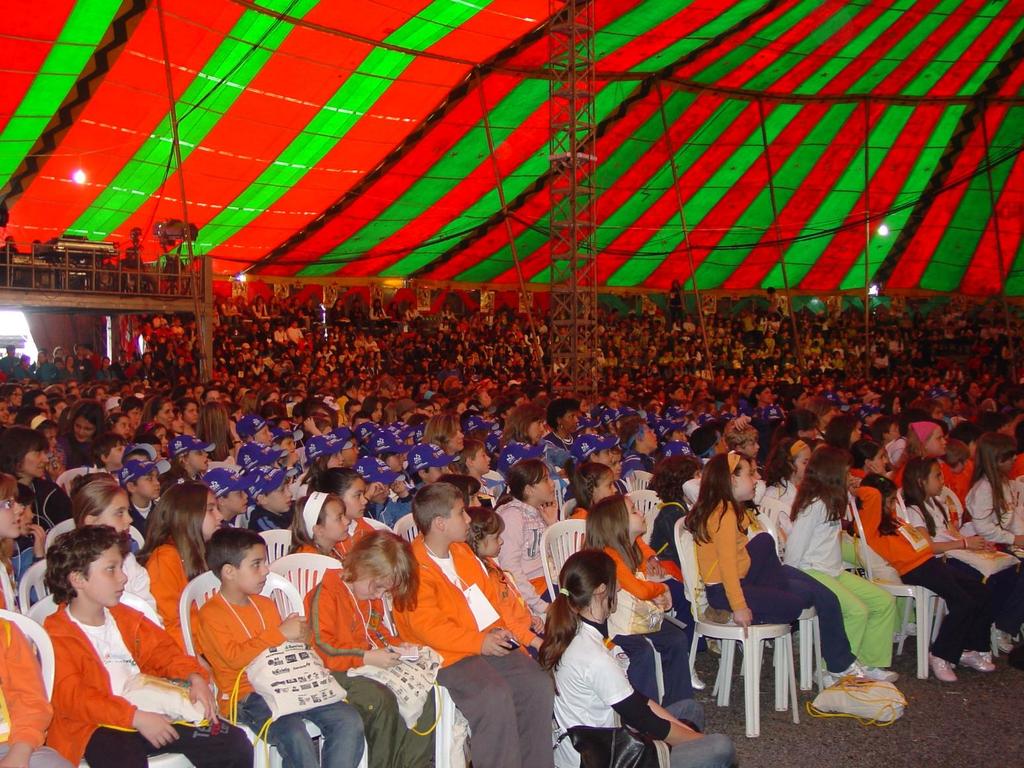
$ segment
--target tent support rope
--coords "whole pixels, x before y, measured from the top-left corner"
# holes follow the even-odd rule
[[[762,139],[772,213],[772,221],[776,236],[776,242],[779,252],[779,261],[786,299],[787,308],[791,324],[796,355],[801,371],[806,369],[802,344],[793,306],[785,260],[785,248],[782,243],[782,234],[778,217],[778,212],[774,181],[774,175],[766,129],[766,121],[763,101],[759,98],[756,103],[758,108],[760,132]]]
[[[156,0],[156,7],[164,65],[165,80],[169,107],[169,119],[172,135],[172,146],[179,186],[184,232],[183,242],[185,246],[190,270],[194,270],[195,256],[190,230],[187,199],[180,147],[179,128],[176,110],[168,42],[163,4],[162,0]],[[195,309],[196,329],[200,343],[200,368],[206,379],[212,378],[212,336],[207,330],[210,305],[212,301],[212,282],[207,276],[212,270],[212,264],[208,259],[206,264],[201,264],[199,272],[190,276],[189,283]],[[180,282],[183,273],[179,267],[177,274]]]
[[[868,375],[871,365],[870,296],[870,265],[869,261],[871,241],[871,216],[869,143],[870,131],[870,102],[866,99],[864,103],[864,143],[863,147],[864,165],[865,227],[864,271],[864,376]]]
[[[532,297],[527,293],[516,241],[512,227],[506,200],[500,168],[495,152],[495,147],[489,117],[489,110],[484,91],[484,82],[478,67],[476,72],[477,84],[481,106],[482,116],[491,164],[494,172],[496,188],[498,193],[502,215],[517,276],[520,294],[527,309],[527,318],[535,344],[540,344],[533,318],[532,303]]]
[[[985,162],[988,194],[990,203],[993,231],[996,247],[997,264],[999,268],[1000,282],[1000,288],[999,295],[1004,315],[1006,337],[1010,358],[1010,376],[1015,382],[1017,377],[1016,350],[1011,325],[1011,315],[1006,297],[1007,267],[1004,260],[1004,253],[996,199],[990,161],[990,139],[987,124],[988,102],[981,107],[980,123],[985,150]]]
[[[663,137],[669,159],[681,227],[695,302],[695,309],[698,316],[704,345],[706,366],[709,378],[713,380],[713,365],[707,328],[695,269],[695,265],[684,208],[684,204],[675,156],[676,152],[671,140],[667,118],[665,111],[665,104],[661,84],[657,83],[655,87],[659,103],[659,109],[663,130]]]

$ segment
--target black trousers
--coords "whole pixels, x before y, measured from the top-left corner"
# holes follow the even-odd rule
[[[984,585],[949,567],[936,558],[931,558],[923,564],[901,576],[903,583],[924,587],[934,592],[946,602],[948,613],[943,620],[931,650],[934,655],[956,665],[964,650],[988,651],[990,647],[990,629],[992,618],[988,594]]]
[[[149,756],[168,753],[182,754],[197,768],[253,768],[253,748],[244,732],[224,721],[218,721],[218,732],[212,734],[210,726],[195,728],[175,724],[180,738],[163,748],[155,748],[139,733],[100,727],[94,732],[86,747],[84,757],[91,768],[146,768]]]

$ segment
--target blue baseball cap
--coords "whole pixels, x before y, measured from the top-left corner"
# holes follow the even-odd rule
[[[573,442],[571,450],[574,459],[578,462],[582,462],[587,461],[595,452],[616,448],[619,444],[619,439],[613,436],[603,435],[582,435]]]
[[[355,434],[362,445],[370,445],[380,430],[377,425],[372,422],[365,422],[356,427]]]
[[[668,419],[663,419],[658,422],[655,431],[660,439],[664,439],[670,434],[675,431],[680,431],[685,433],[687,426],[685,422]]]
[[[367,483],[378,482],[388,486],[399,477],[399,474],[390,469],[383,461],[375,457],[364,457],[357,462],[355,466],[356,471]]]
[[[670,441],[663,446],[661,450],[662,457],[667,458],[677,456],[694,456],[693,451],[687,442],[681,441]]]
[[[497,432],[490,432],[485,438],[484,442],[486,451],[493,455],[497,454],[501,448],[500,443],[501,435]]]
[[[205,473],[202,477],[202,481],[207,485],[217,498],[222,498],[232,492],[247,490],[248,483],[244,476],[226,468],[214,468]]]
[[[280,448],[272,448],[253,443],[242,445],[238,452],[237,459],[240,466],[247,472],[263,468],[273,467],[284,453]]]
[[[503,475],[507,474],[508,470],[513,466],[521,461],[532,459],[538,459],[543,458],[544,452],[543,446],[537,445],[531,445],[520,442],[512,441],[506,445],[499,456],[496,469]]]
[[[340,443],[342,448],[353,447],[355,446],[355,437],[352,431],[347,427],[342,426],[334,429],[329,433],[332,438]]]
[[[411,473],[430,468],[445,468],[455,461],[456,456],[447,454],[434,444],[426,444],[413,447],[408,453],[407,465]]]
[[[407,453],[411,448],[388,430],[380,430],[375,436],[372,442],[369,446],[370,451],[377,456],[385,454],[402,454]]]
[[[580,432],[586,429],[596,429],[600,424],[598,419],[588,416],[581,415],[578,419],[577,424],[577,432]]]
[[[240,438],[247,438],[253,436],[267,426],[266,420],[255,414],[247,414],[240,418],[236,425],[236,432]]]
[[[272,442],[276,443],[287,438],[291,438],[296,441],[302,440],[303,434],[301,429],[289,430],[276,427],[271,429]]]
[[[463,417],[462,426],[463,432],[471,432],[481,430],[491,430],[493,422],[489,421],[478,414],[469,414]]]
[[[122,487],[126,486],[128,482],[133,482],[143,477],[155,472],[159,475],[169,470],[171,465],[166,461],[155,462],[149,461],[130,460],[125,462],[121,469],[117,471],[117,478]]]
[[[305,442],[305,453],[307,461],[312,461],[325,456],[330,456],[339,453],[344,449],[345,445],[342,441],[335,439],[332,434],[314,436]]]
[[[209,452],[214,450],[215,446],[213,443],[206,443],[193,436],[187,435],[178,435],[171,439],[168,445],[168,452],[171,457],[177,457],[192,451]]]
[[[276,490],[282,486],[287,478],[287,473],[282,469],[278,468],[266,472],[256,471],[245,475],[244,479],[247,484],[246,490],[251,500],[255,502],[260,494],[268,494]]]
[[[134,453],[140,452],[146,455],[149,461],[157,461],[157,450],[152,444],[143,442],[131,444],[126,447],[123,455],[128,456]]]

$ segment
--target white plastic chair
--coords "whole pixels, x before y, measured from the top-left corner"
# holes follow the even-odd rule
[[[22,576],[18,586],[19,605],[23,613],[27,613],[33,602],[32,597],[34,591],[36,602],[50,593],[43,582],[46,568],[46,560],[40,560],[31,565]]]
[[[153,623],[162,628],[163,622],[153,606],[138,596],[130,593],[124,593],[121,598],[121,603],[140,612]],[[48,595],[31,606],[27,613],[28,617],[42,625],[48,616],[57,612],[58,607],[52,595]]]
[[[271,572],[288,580],[296,589],[303,599],[320,583],[328,570],[341,568],[341,564],[337,559],[325,555],[305,553],[289,554],[273,562],[270,566]]]
[[[650,483],[653,478],[653,473],[642,470],[637,470],[632,472],[627,480],[627,487],[630,492],[645,490],[649,488]]]
[[[648,490],[635,490],[628,493],[629,498],[632,500],[637,509],[644,517],[646,525],[646,529],[642,539],[649,544],[653,526],[661,507],[662,502],[659,496],[654,491]]]
[[[415,538],[419,532],[414,519],[412,513],[408,513],[396,521],[394,531],[398,536],[411,543]]]
[[[93,467],[82,466],[66,470],[59,475],[55,482],[69,497],[71,495],[71,491],[75,480],[79,477],[96,471]]]
[[[261,594],[274,600],[280,614],[284,617],[294,613],[300,616],[305,616],[303,597],[295,586],[284,576],[271,572],[268,576],[265,586]]]
[[[6,568],[0,563],[0,592],[3,598],[3,608],[10,611],[17,611],[19,607],[17,596],[13,583]]]
[[[363,520],[377,530],[383,530],[394,534],[394,530],[386,524],[372,517],[364,516]]]
[[[584,547],[586,528],[586,520],[564,520],[555,523],[547,528],[542,535],[541,546],[543,555],[542,563],[547,590],[552,601],[555,599],[558,576],[564,563],[570,556]]]
[[[193,606],[198,610],[209,600],[220,587],[220,579],[209,570],[192,579],[186,586],[179,601],[179,617],[186,654],[196,656],[191,623],[191,611]]]
[[[729,706],[733,661],[736,644],[741,642],[743,649],[743,665],[746,737],[760,736],[760,678],[763,642],[774,639],[775,686],[775,711],[785,711],[789,705],[792,709],[793,723],[800,723],[796,683],[792,652],[792,635],[789,625],[781,624],[752,625],[746,628],[733,624],[720,624],[699,618],[699,612],[706,603],[704,588],[697,563],[695,541],[685,526],[685,520],[681,519],[675,524],[674,535],[680,559],[686,592],[692,606],[695,625],[690,655],[690,665],[692,674],[697,645],[701,636],[719,639],[723,648],[714,690],[719,707]]]
[[[44,551],[48,551],[56,539],[64,533],[75,529],[75,523],[73,519],[69,519],[60,522],[53,526],[46,534],[44,542]]]
[[[130,538],[137,546],[140,550],[144,547],[145,541],[143,534],[134,526],[129,526],[128,533]]]
[[[821,646],[819,616],[813,606],[804,610],[799,617],[799,682],[801,691],[810,691],[816,683],[820,691],[823,687],[823,676],[825,669]],[[773,538],[777,552],[781,560],[783,545],[776,522],[777,518],[762,509],[757,516],[758,521]]]
[[[864,551],[858,553],[864,565],[868,580],[880,587],[895,597],[900,597],[912,599],[915,610],[916,626],[917,678],[924,680],[928,679],[930,643],[932,638],[933,622],[937,622],[938,604],[941,600],[935,593],[924,587],[878,580],[873,577],[872,556],[879,557],[868,544],[859,512],[854,504],[850,506],[858,534],[857,546]],[[909,634],[908,629],[910,605],[907,604],[901,628],[897,636],[897,654],[902,654],[904,643]]]
[[[7,610],[0,610],[0,619],[5,620],[18,627],[25,636],[34,644],[41,668],[42,678],[47,697],[51,696],[54,682],[55,666],[54,652],[50,638],[41,625],[32,619],[16,612]]]
[[[266,543],[268,552],[268,562],[272,563],[278,559],[287,555],[292,543],[292,538],[291,531],[286,529],[275,529],[260,532],[260,535]]]

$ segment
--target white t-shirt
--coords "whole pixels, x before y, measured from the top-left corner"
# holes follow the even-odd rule
[[[618,718],[611,706],[633,695],[633,690],[626,676],[624,654],[616,647],[609,649],[597,629],[581,621],[575,637],[569,645],[554,672],[557,693],[554,700],[554,715],[561,734],[572,726],[615,727],[619,725]],[[570,739],[566,736],[555,750],[555,768],[579,768],[580,756],[573,747]]]
[[[437,557],[428,550],[428,555],[440,568],[448,580],[460,589],[464,589],[464,584],[458,575],[455,566],[454,561],[452,557],[442,558]]]
[[[121,696],[126,682],[141,671],[130,653],[110,611],[104,607],[104,623],[100,626],[91,626],[78,621],[69,611],[68,616],[83,631],[98,655],[110,678],[111,690],[114,696]]]

